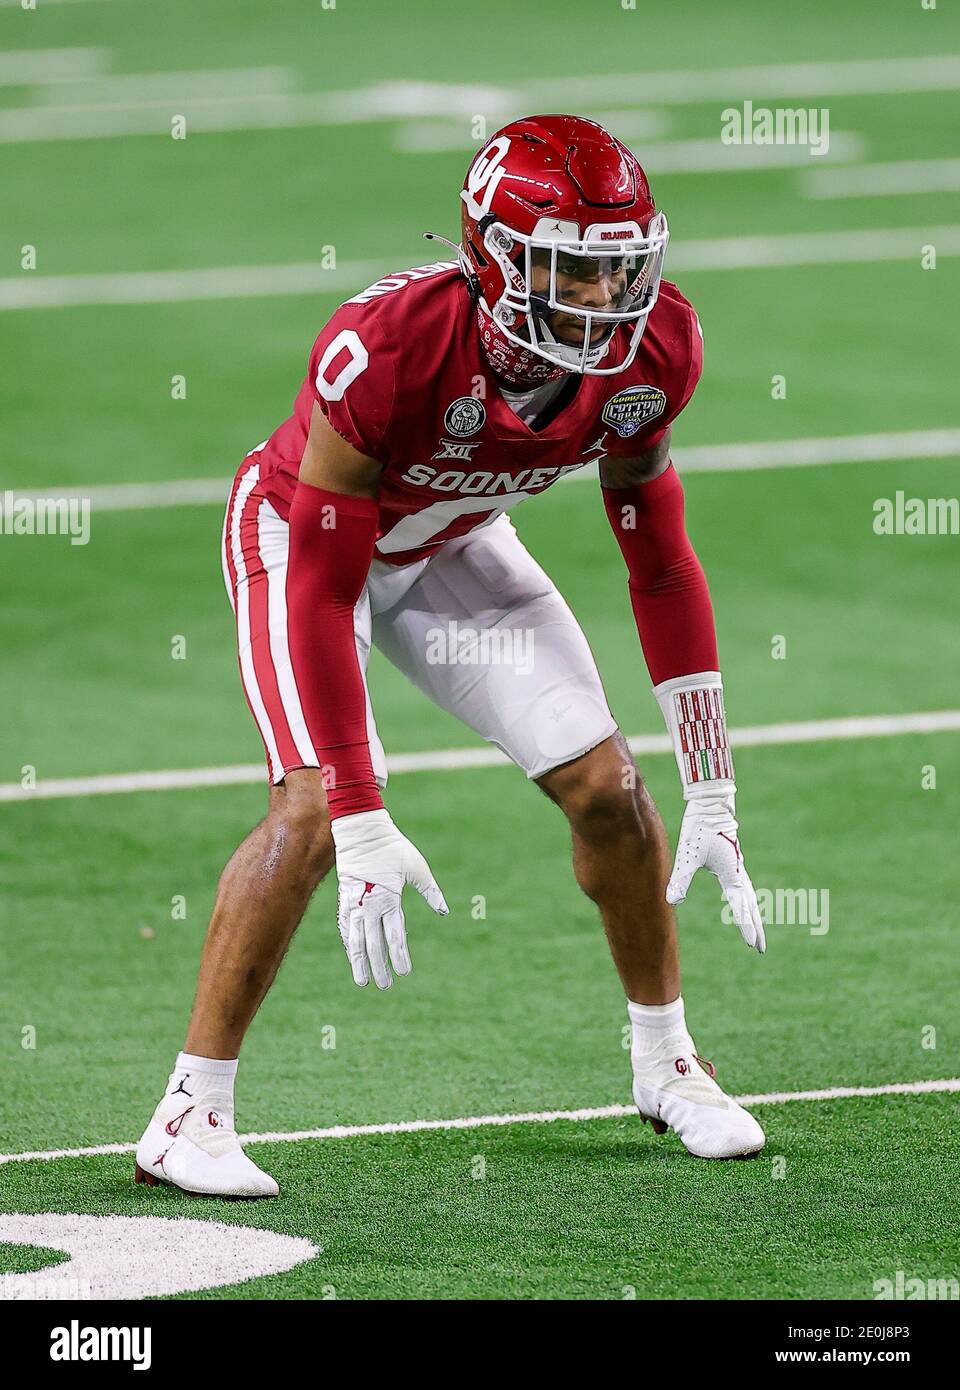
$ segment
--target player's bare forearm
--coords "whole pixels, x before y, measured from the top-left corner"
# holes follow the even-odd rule
[[[604,487],[614,489],[630,488],[638,484],[650,481],[666,470],[669,465],[672,430],[668,427],[662,439],[648,450],[633,458],[625,459],[606,459],[600,466],[600,480]]]

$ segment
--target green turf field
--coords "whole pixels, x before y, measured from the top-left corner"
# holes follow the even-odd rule
[[[1,55],[0,491],[223,479],[287,413],[314,337],[361,262],[390,269],[434,259],[424,228],[454,236],[471,119],[574,106],[625,134],[643,117],[657,146],[716,139],[726,104],[827,105],[841,157],[763,170],[649,174],[674,236],[666,267],[701,313],[706,343],[704,380],[673,435],[679,448],[913,432],[915,442],[883,460],[687,474],[688,523],[714,592],[730,721],[735,727],[956,710],[960,664],[956,641],[957,535],[874,535],[877,498],[957,496],[958,418],[955,379],[960,209],[938,162],[956,158],[960,67],[935,90],[907,90],[920,60],[960,54],[956,12],[867,2],[592,5],[489,0],[480,25],[440,0],[315,2],[42,0],[36,13],[0,6],[0,55],[19,54],[43,75],[45,51],[71,51],[60,80],[16,82]],[[49,780],[256,763],[262,750],[240,691],[219,555],[220,505],[122,506],[94,509],[90,544],[0,533],[4,659],[0,670],[0,1157],[135,1142],[180,1044],[218,871],[265,804],[259,784],[45,798]],[[56,1270],[57,1253],[5,1239],[7,1213],[190,1217],[308,1238],[318,1252],[289,1271],[187,1293],[204,1298],[872,1298],[879,1278],[960,1278],[957,1095],[949,1091],[762,1103],[768,1149],[752,1164],[703,1165],[629,1115],[270,1142],[251,1151],[281,1182],[280,1199],[247,1207],[133,1187],[129,1153],[0,1162],[0,1273]],[[630,1101],[622,996],[593,909],[572,882],[564,820],[519,773],[498,768],[395,775],[389,809],[430,860],[453,911],[444,923],[409,904],[413,975],[384,997],[352,987],[334,922],[335,885],[321,888],[246,1048],[237,1089],[239,1127],[262,1133],[600,1108]],[[733,1094],[765,1095],[959,1078],[955,825],[960,815],[960,732],[892,735],[742,748],[737,756],[741,832],[757,887],[829,892],[829,931],[771,924],[765,959],[746,951],[702,874],[680,914],[686,1005],[696,1041]],[[568,596],[594,647],[615,714],[628,734],[660,732],[627,601],[624,571],[594,483],[581,479],[514,513],[520,535]],[[316,262],[331,245],[342,277],[330,292],[7,309],[23,280]],[[436,710],[375,654],[370,682],[381,735],[390,754],[475,746],[476,736]],[[863,256],[752,269],[669,269],[690,242],[862,232]],[[904,162],[917,192],[812,199],[809,172]],[[672,834],[682,810],[672,757],[640,759]],[[877,260],[867,235],[916,229],[916,253]],[[723,97],[696,93],[719,68],[744,69]],[[641,73],[677,72],[674,87],[651,98]],[[9,800],[26,769],[35,769],[40,796]],[[827,64],[806,77],[757,68]],[[170,139],[170,116],[187,114],[187,139]],[[935,270],[920,267],[925,244],[939,245]],[[36,247],[37,270],[21,270],[22,247]],[[186,377],[186,399],[171,398],[171,377]],[[829,64],[874,64],[846,77]]]

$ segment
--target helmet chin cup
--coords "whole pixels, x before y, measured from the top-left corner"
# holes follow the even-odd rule
[[[563,365],[571,372],[589,374],[590,369],[596,367],[606,354],[616,328],[612,326],[601,339],[589,345],[586,368],[581,366],[583,351],[582,347],[566,343],[556,337],[545,318],[541,318],[537,326],[541,345],[548,356],[548,360],[552,359]]]

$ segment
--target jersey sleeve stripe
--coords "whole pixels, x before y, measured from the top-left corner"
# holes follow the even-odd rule
[[[259,468],[255,465],[243,474],[234,500],[230,526],[229,563],[234,584],[239,658],[242,682],[247,700],[264,742],[271,782],[278,780],[278,773],[282,776],[282,762],[274,733],[259,686],[252,648],[251,585],[241,541],[241,529],[244,513],[249,504],[250,495],[258,480]]]

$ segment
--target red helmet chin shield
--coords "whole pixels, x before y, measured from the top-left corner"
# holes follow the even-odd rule
[[[656,301],[669,232],[664,214],[657,211],[643,168],[630,151],[595,122],[574,116],[552,115],[523,118],[504,127],[487,142],[470,165],[461,195],[463,268],[477,287],[480,308],[510,344],[567,371],[605,376],[622,371],[633,361],[649,315]],[[614,335],[621,325],[632,333],[625,352],[617,366],[601,366]]]

